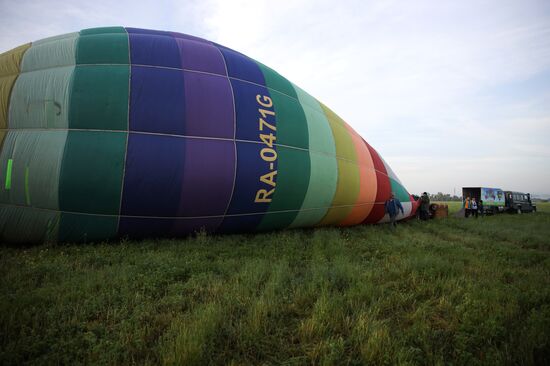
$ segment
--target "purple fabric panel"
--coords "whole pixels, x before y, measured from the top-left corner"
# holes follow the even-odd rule
[[[191,40],[202,42],[206,43],[211,44],[211,42],[205,39],[198,37],[190,35],[177,32],[170,32],[170,36],[171,35],[175,38]]]
[[[227,75],[224,59],[220,51],[214,46],[208,43],[180,38],[175,38],[176,42],[178,46],[180,54],[182,68],[192,70],[207,72],[222,75]]]
[[[184,172],[178,212],[179,217],[207,216],[223,215],[231,198],[233,187],[235,164],[235,147],[233,141],[186,138]]]
[[[185,98],[185,134],[188,136],[193,136],[227,138],[233,139],[235,126],[234,123],[234,108],[231,87],[229,80],[225,77],[193,72],[185,72],[184,76]]]
[[[223,217],[219,217],[215,218],[208,218],[186,219],[175,219],[172,230],[169,232],[174,236],[179,237],[191,234],[203,229],[210,233],[215,232],[220,225],[223,220]]]

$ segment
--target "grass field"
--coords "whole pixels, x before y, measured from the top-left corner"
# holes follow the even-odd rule
[[[454,218],[400,224],[396,231],[385,225],[286,231],[254,235],[211,236],[203,234],[184,240],[161,240],[88,245],[46,245],[23,248],[0,246],[0,364],[249,364],[325,365],[340,364],[470,364],[550,364],[550,206],[546,203],[536,214],[504,215],[467,220]]]

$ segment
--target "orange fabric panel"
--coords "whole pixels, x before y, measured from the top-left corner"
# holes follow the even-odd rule
[[[373,208],[377,192],[377,179],[373,160],[369,151],[362,139],[350,126],[346,124],[346,127],[349,131],[353,141],[356,153],[360,179],[360,188],[358,197],[352,210],[340,224],[343,226],[349,226],[359,224],[365,220]]]

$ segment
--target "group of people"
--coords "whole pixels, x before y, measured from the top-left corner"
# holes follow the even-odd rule
[[[395,228],[396,224],[396,219],[400,210],[403,215],[404,213],[403,206],[399,200],[395,196],[393,192],[392,192],[389,199],[385,203],[385,211],[388,215],[390,219],[390,222]],[[429,219],[429,213],[430,199],[427,193],[428,192],[424,192],[420,199],[419,216],[421,220],[425,220]]]
[[[464,210],[465,218],[468,218],[470,216],[475,216],[476,219],[480,213],[483,217],[483,201],[479,199],[479,202],[477,202],[475,197],[469,198],[471,197],[467,196],[464,202]]]
[[[388,215],[390,219],[390,222],[395,228],[396,224],[396,219],[400,210],[404,215],[404,210],[402,204],[395,196],[392,191],[390,198],[385,203],[385,211]],[[475,197],[470,198],[468,195],[464,202],[464,207],[465,217],[473,216],[477,218],[480,213],[483,217],[484,212],[482,200],[477,201]],[[424,192],[420,198],[419,214],[420,220],[425,220],[429,219],[429,213],[430,199],[426,191]]]

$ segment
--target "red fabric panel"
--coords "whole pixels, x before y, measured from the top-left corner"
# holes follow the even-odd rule
[[[363,223],[375,223],[382,219],[385,213],[384,204],[391,194],[391,184],[384,165],[377,152],[367,143],[363,140],[371,155],[374,165],[375,171],[376,169],[377,186],[376,202],[372,210]]]

